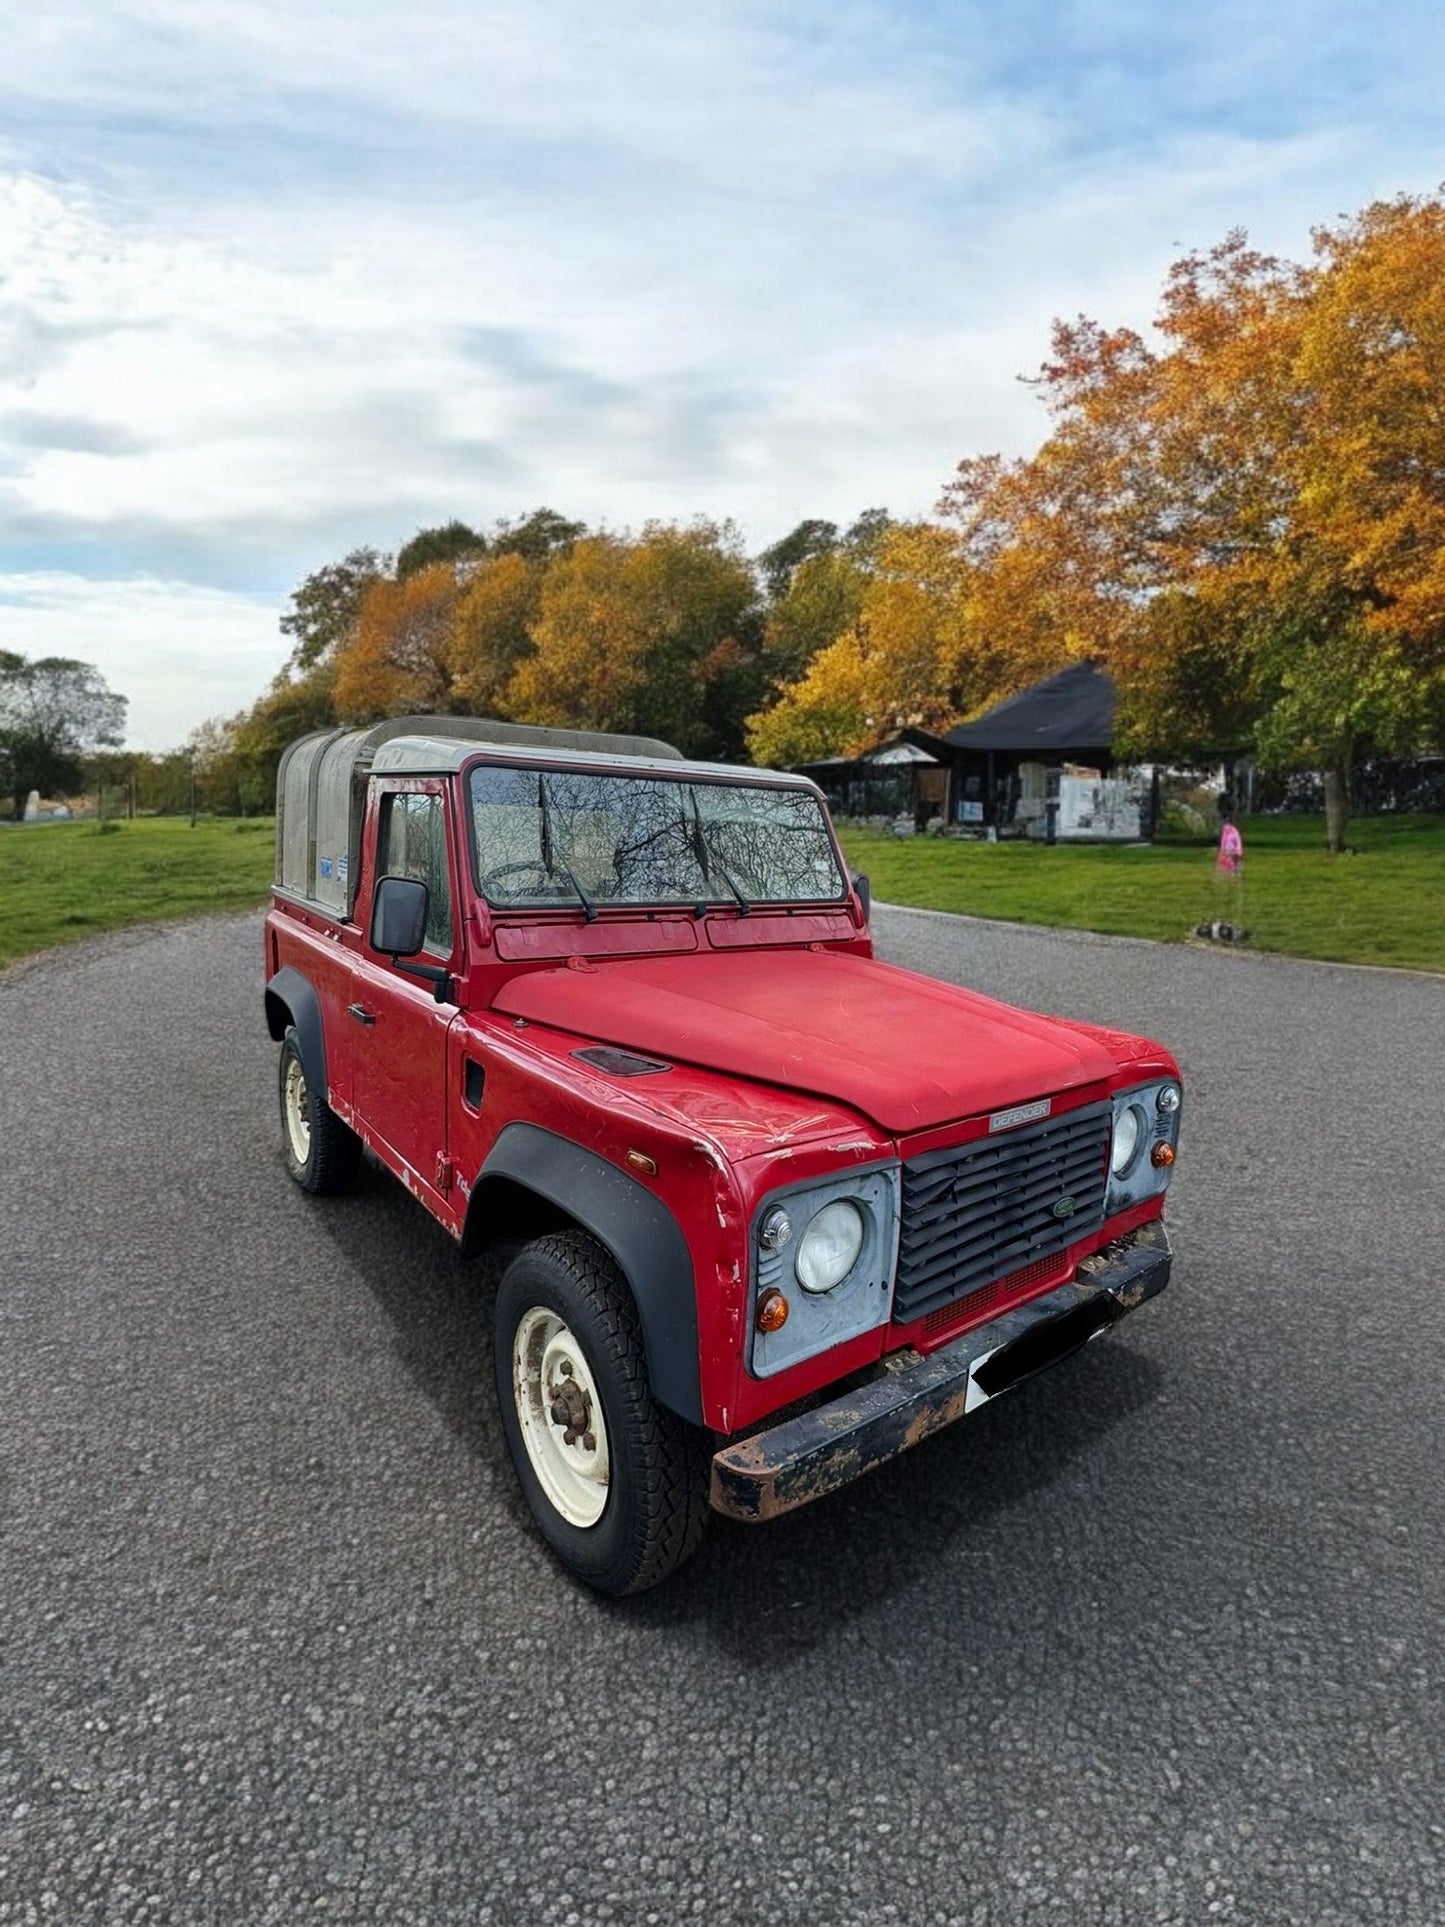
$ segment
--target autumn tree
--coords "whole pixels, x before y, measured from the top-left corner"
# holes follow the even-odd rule
[[[242,719],[213,717],[198,725],[187,738],[184,748],[188,771],[188,790],[193,785],[198,808],[222,815],[245,814],[253,805],[254,775],[237,747],[237,726]],[[271,807],[274,786],[263,807]]]
[[[446,663],[450,678],[446,705],[468,714],[505,717],[511,714],[510,685],[520,663],[531,650],[531,629],[539,613],[545,568],[542,560],[532,560],[520,549],[497,550],[470,571],[454,606]]]
[[[1396,200],[1317,234],[1314,262],[1301,267],[1253,252],[1241,233],[1171,269],[1157,326],[1160,345],[1086,321],[1059,325],[1040,383],[1052,430],[1035,457],[967,461],[944,501],[979,572],[979,605],[995,635],[1056,632],[1109,663],[1121,687],[1123,736],[1137,748],[1251,747],[1264,763],[1324,770],[1329,848],[1342,847],[1352,765],[1364,748],[1408,749],[1438,718],[1445,637],[1445,440],[1445,210],[1439,201]]]
[[[395,714],[435,712],[446,708],[451,684],[451,649],[454,619],[463,588],[454,565],[440,560],[424,566],[403,580],[378,579],[370,583],[362,597],[354,631],[337,653],[333,696],[339,717],[350,722],[367,722]]]
[[[997,688],[1000,670],[976,628],[971,599],[972,576],[956,533],[932,524],[895,524],[883,534],[859,590],[856,612],[842,633],[815,654],[800,677],[785,688],[775,705],[748,718],[748,744],[755,762],[782,766],[855,754],[906,724],[935,730],[957,720]],[[813,565],[814,557],[800,566],[798,576]]]
[[[637,538],[601,534],[583,538],[551,563],[542,582],[538,614],[530,632],[534,651],[520,663],[507,695],[511,714],[531,721],[662,736],[689,754],[728,757],[740,754],[743,718],[761,697],[760,626],[754,577],[733,530],[702,521],[687,527],[650,523]]]
[[[283,671],[252,707],[228,725],[237,761],[237,780],[248,795],[273,796],[278,763],[288,745],[302,735],[335,726],[337,719],[334,698],[334,667],[320,663],[302,676],[292,676]]]
[[[1440,746],[1445,718],[1445,203],[1405,198],[1369,207],[1353,219],[1319,233],[1294,372],[1303,427],[1290,449],[1289,474],[1294,493],[1293,542],[1280,573],[1289,595],[1276,598],[1282,614],[1260,636],[1272,699],[1262,718],[1259,743],[1265,756],[1323,768],[1332,850],[1341,844],[1352,764],[1363,747],[1407,754],[1429,740]]]

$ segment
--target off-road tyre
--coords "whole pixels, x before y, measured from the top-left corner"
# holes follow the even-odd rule
[[[545,1236],[524,1247],[507,1268],[496,1301],[494,1357],[498,1404],[514,1469],[538,1528],[552,1551],[575,1576],[602,1593],[617,1596],[644,1591],[671,1575],[695,1552],[707,1523],[711,1449],[708,1434],[659,1404],[650,1389],[639,1320],[629,1287],[611,1256],[588,1233],[568,1231]],[[533,1396],[530,1420],[523,1421],[522,1402],[537,1390],[518,1351],[519,1338],[550,1331],[560,1321],[559,1357],[578,1355],[576,1377],[589,1388],[583,1408],[592,1417],[592,1394],[600,1405],[608,1472],[599,1516],[589,1524],[585,1516],[597,1497],[578,1484],[576,1503],[550,1496],[544,1477],[568,1479],[568,1457],[581,1461],[586,1432],[568,1447],[559,1424],[551,1441],[544,1435],[549,1421]],[[554,1456],[562,1471],[552,1475],[547,1461]]]
[[[288,1027],[280,1049],[278,1089],[283,1157],[289,1174],[304,1190],[317,1195],[335,1194],[347,1188],[357,1172],[362,1148],[358,1137],[335,1115],[322,1095],[308,1087],[296,1032]]]

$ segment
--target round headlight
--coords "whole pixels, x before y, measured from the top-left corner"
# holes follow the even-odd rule
[[[799,1243],[795,1261],[796,1276],[803,1289],[811,1293],[823,1293],[833,1288],[851,1271],[862,1249],[865,1233],[863,1216],[857,1205],[848,1200],[836,1200],[821,1209],[810,1222]]]
[[[1146,1126],[1143,1115],[1138,1105],[1130,1105],[1116,1116],[1110,1162],[1111,1173],[1116,1177],[1123,1176],[1134,1162]]]

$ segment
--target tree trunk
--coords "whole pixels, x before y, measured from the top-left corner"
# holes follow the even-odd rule
[[[1341,754],[1326,767],[1324,774],[1325,826],[1327,854],[1337,856],[1343,853],[1345,846],[1345,836],[1349,807],[1349,759],[1347,754]]]

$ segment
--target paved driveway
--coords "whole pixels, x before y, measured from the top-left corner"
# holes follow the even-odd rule
[[[291,1187],[277,1158],[272,1049],[259,1022],[259,919],[228,919],[102,941],[0,981],[0,1922],[472,1922],[1107,1923],[1445,1922],[1445,1479],[1443,1475],[1445,982],[1011,929],[883,909],[876,920],[884,954],[1045,1008],[1155,1031],[1178,1049],[1190,1078],[1172,1290],[1105,1342],[839,1497],[760,1532],[718,1522],[698,1562],[663,1592],[607,1606],[563,1580],[524,1521],[489,1399],[486,1294],[400,1187],[372,1171],[354,1198],[316,1206]]]

